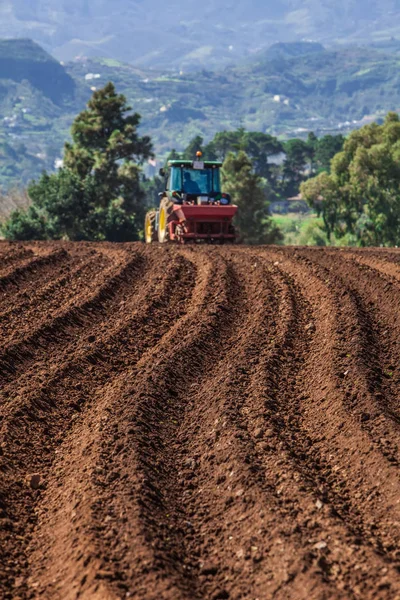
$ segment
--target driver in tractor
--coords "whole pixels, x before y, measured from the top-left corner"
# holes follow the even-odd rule
[[[197,182],[193,181],[189,172],[185,172],[184,175],[184,192],[187,194],[200,195],[201,191],[199,186]]]

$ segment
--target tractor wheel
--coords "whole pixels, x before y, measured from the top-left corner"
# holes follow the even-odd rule
[[[157,240],[157,234],[155,230],[156,212],[154,211],[146,213],[144,233],[145,231],[145,243],[149,244]]]
[[[172,212],[173,208],[173,204],[168,200],[162,200],[160,207],[158,223],[158,241],[161,243],[166,243],[170,240],[168,223],[169,217]]]

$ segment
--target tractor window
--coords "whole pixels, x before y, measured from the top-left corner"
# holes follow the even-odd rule
[[[220,192],[220,186],[219,169],[205,169],[201,170],[189,169],[183,169],[184,192],[190,194],[202,194],[207,195],[213,192]]]
[[[213,172],[213,191],[217,193],[220,193],[221,191],[220,172],[221,171],[217,168],[216,168],[212,170]]]
[[[173,167],[171,170],[170,177],[167,189],[171,191],[182,191],[182,171],[180,167]]]
[[[167,189],[171,191],[180,191],[188,194],[199,195],[207,195],[213,192],[218,193],[221,191],[220,180],[220,173],[219,169],[206,168],[206,169],[199,170],[188,168],[172,167],[168,183]]]

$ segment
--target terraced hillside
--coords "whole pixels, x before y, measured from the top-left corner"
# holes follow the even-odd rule
[[[178,247],[55,243],[8,244],[0,243],[0,380],[0,598],[9,599],[94,600],[132,598],[139,600],[251,599],[394,599],[400,597],[399,546],[400,252],[264,247]]]

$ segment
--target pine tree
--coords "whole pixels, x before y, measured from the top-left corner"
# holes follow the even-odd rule
[[[17,239],[35,229],[32,223],[36,215],[40,225],[36,229],[42,238],[51,239],[129,241],[138,239],[145,211],[144,194],[140,186],[140,164],[151,155],[151,140],[147,137],[139,137],[137,130],[141,118],[137,113],[132,114],[124,96],[117,94],[113,84],[109,83],[102,90],[95,91],[86,109],[77,117],[71,129],[72,142],[65,145],[64,167],[55,175],[44,174],[38,182],[34,182],[29,188],[33,210],[13,215],[3,228],[5,236],[9,239]]]
[[[189,143],[182,155],[182,158],[189,160],[196,160],[196,153],[199,151],[204,152],[204,139],[200,136],[195,136]]]
[[[267,244],[278,243],[282,241],[282,235],[278,228],[274,226],[269,215],[268,193],[269,189],[267,182],[254,172],[253,164],[245,152],[241,151],[236,155],[230,152],[227,156],[222,169],[223,188],[225,192],[230,194],[239,208],[237,217],[235,217],[241,240],[249,244]]]

